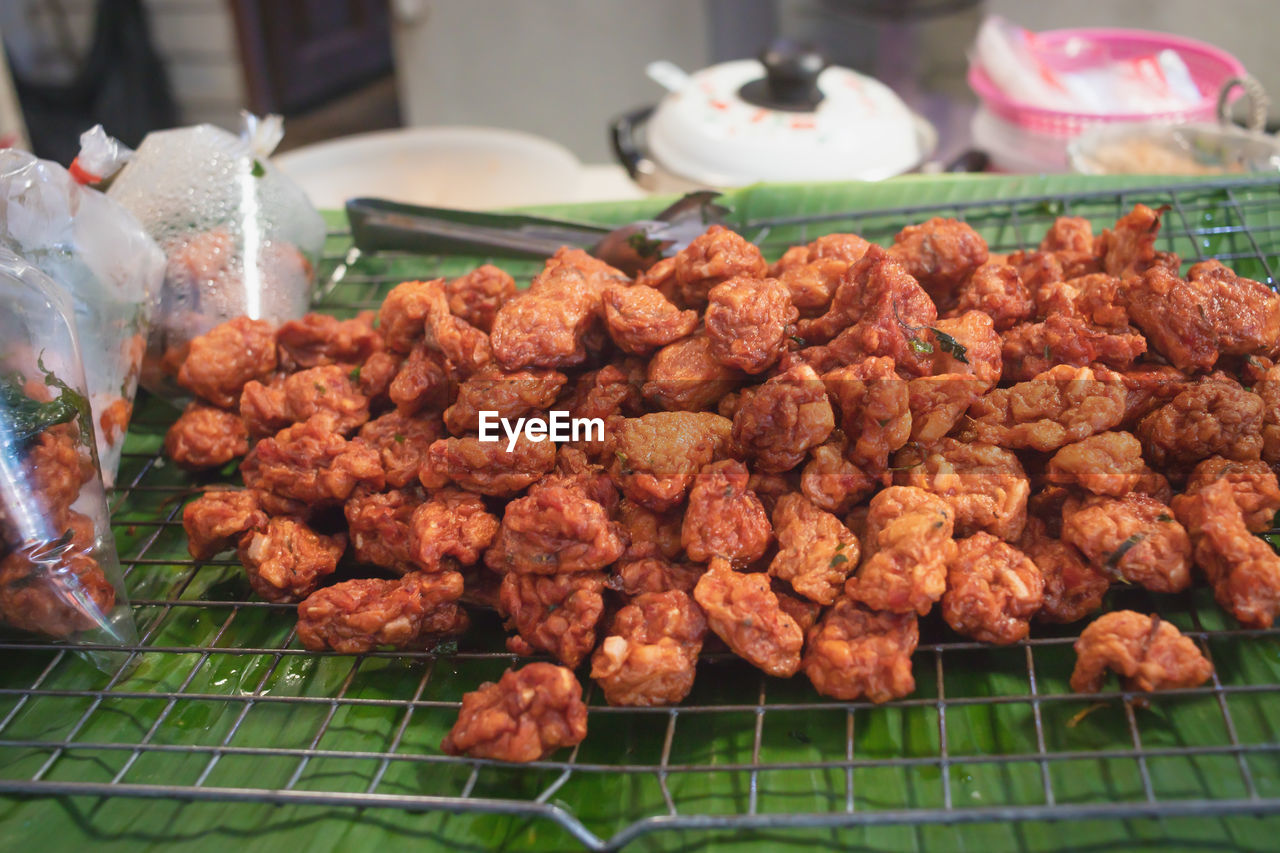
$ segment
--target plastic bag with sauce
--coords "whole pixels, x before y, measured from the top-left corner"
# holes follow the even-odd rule
[[[240,314],[277,323],[302,316],[309,308],[315,266],[325,237],[325,224],[302,190],[266,159],[284,134],[279,117],[258,118],[245,113],[245,129],[239,136],[208,124],[150,133],[111,184],[107,194],[131,211],[166,253],[167,261],[161,308],[150,343],[142,377],[143,386],[176,402],[182,394],[172,379],[191,339]]]
[[[101,192],[86,186],[89,176],[15,149],[0,150],[0,243],[38,268],[70,294],[78,337],[86,355],[85,372],[98,445],[97,450],[106,486],[112,485],[118,466],[152,318],[158,304],[164,268],[163,254],[131,214]],[[97,127],[82,136],[82,147],[101,153],[86,158],[104,169],[103,158],[127,154]]]
[[[64,291],[41,271],[0,247],[0,325],[0,627],[54,640],[111,645],[134,644],[136,636],[111,532],[94,443],[94,431],[75,328],[71,321],[71,302]],[[100,666],[110,658],[95,654]]]

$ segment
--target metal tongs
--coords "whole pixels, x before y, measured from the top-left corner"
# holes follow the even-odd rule
[[[371,198],[358,198],[347,201],[346,210],[356,248],[362,252],[401,251],[426,254],[453,253],[479,253],[512,257],[548,257],[564,246],[579,248],[632,276],[681,250],[713,223],[722,221],[730,210],[714,202],[720,193],[702,191],[687,194],[650,220],[635,221],[616,228],[521,214],[490,213],[418,206]]]

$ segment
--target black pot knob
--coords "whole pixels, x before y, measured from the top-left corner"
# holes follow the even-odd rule
[[[777,39],[759,56],[767,72],[764,78],[748,82],[739,90],[739,94],[745,101],[765,108],[797,112],[812,112],[824,98],[817,84],[818,76],[828,63],[825,57],[813,47],[799,44],[787,39]]]

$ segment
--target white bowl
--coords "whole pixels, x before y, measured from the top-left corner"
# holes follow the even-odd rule
[[[539,136],[496,128],[449,126],[408,128],[359,134],[306,146],[272,158],[275,165],[298,183],[318,208],[340,209],[353,196],[377,197],[414,204],[482,210],[502,207],[573,201],[577,196],[581,179],[581,163],[567,148]]]

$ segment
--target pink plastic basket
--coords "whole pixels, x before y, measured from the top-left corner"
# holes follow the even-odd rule
[[[1014,100],[997,88],[979,64],[970,64],[967,81],[988,110],[1005,121],[1022,127],[1032,132],[1061,137],[1073,137],[1094,125],[1118,122],[1147,121],[1211,121],[1215,120],[1218,92],[1229,78],[1245,75],[1244,67],[1234,56],[1214,46],[1192,39],[1169,34],[1140,30],[1109,28],[1072,28],[1037,33],[1037,40],[1049,49],[1063,48],[1074,38],[1086,39],[1102,45],[1115,59],[1126,59],[1172,49],[1182,57],[1203,98],[1194,107],[1180,111],[1150,114],[1082,114],[1043,108]]]

